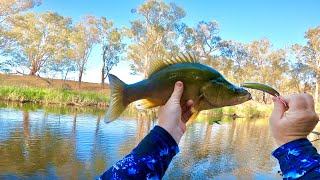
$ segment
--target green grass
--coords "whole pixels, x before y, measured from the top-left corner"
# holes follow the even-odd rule
[[[241,117],[248,118],[269,117],[273,109],[273,105],[271,104],[265,104],[252,101],[250,102],[246,102],[246,103],[234,106],[229,106],[221,108],[214,109],[206,111],[204,111],[198,116],[197,121],[200,122],[207,122],[219,120],[226,121],[232,121],[232,118],[227,115],[230,115],[235,114]]]
[[[104,106],[108,103],[109,97],[106,95],[94,93],[84,92],[78,92],[66,90],[58,89],[51,89],[37,88],[29,87],[7,86],[0,86],[0,99],[3,100],[9,101],[28,102],[32,102],[48,104],[61,104],[68,105],[66,104],[85,106]]]

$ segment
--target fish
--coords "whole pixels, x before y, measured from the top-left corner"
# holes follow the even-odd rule
[[[184,104],[189,100],[193,100],[194,102],[191,108],[193,114],[189,120],[191,122],[197,117],[200,111],[227,106],[231,106],[243,103],[251,99],[251,94],[246,90],[231,83],[222,76],[218,71],[211,67],[201,64],[194,54],[188,53],[179,53],[176,57],[169,59],[159,59],[151,61],[148,76],[148,78],[133,84],[126,84],[113,74],[109,74],[110,94],[110,102],[104,121],[107,123],[111,122],[118,118],[130,103],[137,101],[137,108],[141,110],[164,105],[170,97],[174,89],[174,85],[178,80],[184,83],[184,91],[181,98],[180,103]]]

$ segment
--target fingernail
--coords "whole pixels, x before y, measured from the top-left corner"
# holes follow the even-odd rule
[[[182,87],[183,83],[182,85],[182,82],[178,81],[180,82],[176,82],[176,86],[181,87]]]

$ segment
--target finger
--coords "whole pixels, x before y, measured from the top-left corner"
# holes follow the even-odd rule
[[[186,124],[184,122],[180,121],[179,124],[180,127],[183,133],[186,131]]]
[[[307,94],[292,94],[294,95],[286,96],[281,96],[281,99],[285,101],[288,105],[292,111],[299,109],[306,109],[311,108],[313,107],[311,103],[313,102],[312,96]]]
[[[187,112],[194,103],[193,100],[188,100],[186,104],[185,102],[185,104],[182,108],[182,113],[183,113]]]
[[[270,117],[270,119],[281,119],[285,111],[287,110],[285,105],[283,104],[279,98],[279,97],[273,97],[272,99],[274,103],[274,108]],[[287,101],[282,97],[280,97],[280,98],[287,103]]]
[[[314,112],[315,109],[314,100],[313,96],[307,93],[303,94],[305,98],[309,108],[311,108]]]
[[[193,114],[191,110],[191,106],[189,109],[189,110],[183,113],[182,114],[181,118],[182,122],[187,123],[187,122]]]
[[[175,84],[174,90],[169,100],[168,101],[176,102],[180,102],[181,97],[183,93],[183,83],[181,81],[177,81]]]

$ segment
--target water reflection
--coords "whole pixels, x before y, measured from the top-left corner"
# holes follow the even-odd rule
[[[132,150],[156,124],[156,115],[155,111],[142,112],[128,111],[120,119],[109,124],[103,122],[103,114],[89,110],[90,114],[83,109],[75,108],[70,109],[53,107],[40,108],[8,105],[9,109],[2,103],[0,110],[0,178],[16,178],[45,179],[49,178],[76,179],[90,179],[94,178]],[[234,120],[229,117],[215,117],[211,115],[205,118],[209,120],[191,125],[181,140],[180,153],[175,157],[164,178],[166,179],[281,179],[277,174],[279,168],[275,159],[270,156],[271,151],[275,148],[268,126],[267,118],[255,119],[247,119],[243,118]],[[310,135],[309,140],[318,139],[317,135]],[[220,125],[213,122],[220,119]],[[318,140],[314,145],[319,146]]]

